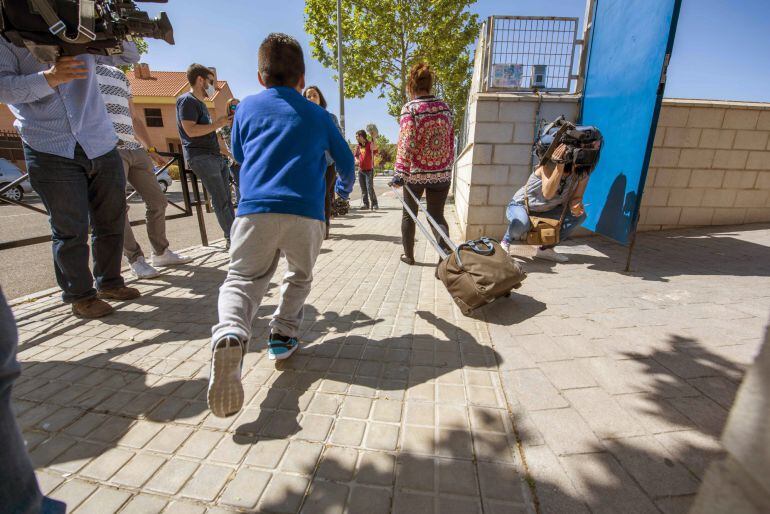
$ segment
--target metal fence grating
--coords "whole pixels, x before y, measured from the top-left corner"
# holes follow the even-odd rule
[[[578,22],[578,18],[536,17],[516,17],[494,16],[487,22],[486,69],[484,84],[484,90],[530,91],[535,90],[561,92],[569,92],[571,88],[571,79],[576,78],[573,71]]]

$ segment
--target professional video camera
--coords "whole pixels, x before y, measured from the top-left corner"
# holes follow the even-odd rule
[[[598,162],[603,139],[601,132],[595,126],[576,126],[561,116],[544,128],[534,147],[534,152],[541,166],[549,161],[559,164],[565,164],[565,173],[575,173],[579,175],[587,175],[591,173]],[[552,155],[557,147],[562,144],[568,148],[563,158],[556,160]]]
[[[138,9],[136,2],[167,3],[164,0],[0,0],[0,33],[14,45],[27,48],[40,62],[53,63],[58,57],[85,54],[114,55],[122,52],[122,42],[137,37],[160,39],[174,45],[173,28],[165,12],[161,12],[159,18],[151,19],[147,13]]]

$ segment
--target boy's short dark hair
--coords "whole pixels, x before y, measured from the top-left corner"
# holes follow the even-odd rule
[[[213,71],[207,67],[197,63],[192,63],[188,68],[186,74],[188,81],[191,86],[194,85],[198,77],[203,77],[204,79],[208,79],[208,77],[214,75]]]
[[[303,52],[301,47],[297,40],[290,36],[282,33],[270,33],[259,46],[258,57],[258,69],[263,81],[267,87],[283,86],[296,87],[305,71]]]

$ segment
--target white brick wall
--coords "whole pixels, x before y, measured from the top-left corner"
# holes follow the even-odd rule
[[[475,118],[468,118],[473,128],[468,141],[472,146],[462,158],[473,164],[458,163],[455,201],[460,224],[468,238],[486,235],[500,238],[507,224],[504,216],[505,208],[516,190],[524,184],[531,170],[532,156],[531,152],[535,134],[536,113],[538,109],[538,98],[534,95],[494,94],[474,94],[473,108],[468,111],[475,114]],[[575,118],[577,107],[577,98],[573,96],[554,96],[544,95],[540,107],[540,119],[550,121],[562,114],[571,119]]]
[[[649,172],[642,203],[643,216],[640,220],[640,230],[657,230],[679,226],[735,224],[770,221],[770,104],[665,99],[661,110]]]
[[[665,99],[661,110],[643,199],[639,226],[640,230],[657,230],[685,226],[735,224],[770,221],[770,104]],[[535,95],[477,93],[470,112],[475,112],[468,143],[473,144],[458,169],[456,203],[461,225],[469,238],[485,234],[499,236],[505,228],[504,209],[515,191],[524,184],[531,170],[531,152],[538,101]],[[573,96],[555,96],[543,95],[538,119],[551,120],[562,114],[573,120],[577,112],[577,98]]]

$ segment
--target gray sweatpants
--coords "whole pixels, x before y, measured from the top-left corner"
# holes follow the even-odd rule
[[[252,320],[267,290],[269,282],[277,267],[281,254],[287,258],[288,268],[281,286],[279,303],[270,325],[273,332],[289,337],[298,337],[303,315],[304,303],[310,291],[313,277],[312,271],[319,254],[325,231],[325,222],[295,215],[264,213],[236,217],[231,230],[230,264],[227,276],[220,290],[218,302],[219,323],[212,329],[212,345],[225,334],[233,334],[248,342],[251,335]]]

